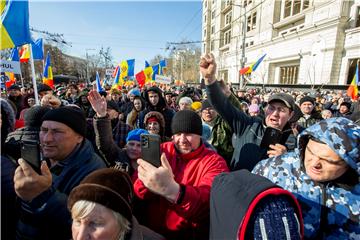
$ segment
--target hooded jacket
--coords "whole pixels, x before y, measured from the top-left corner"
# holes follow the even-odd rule
[[[289,192],[281,188],[266,178],[253,174],[246,170],[241,170],[228,173],[221,173],[214,179],[211,191],[210,206],[210,239],[247,239],[252,238],[251,234],[252,220],[256,207],[267,197],[272,196],[285,198],[293,207],[295,213],[300,224],[300,231],[292,233],[293,234],[299,233],[303,234],[303,226],[300,206],[294,196]],[[274,226],[281,226],[282,222],[270,222]],[[271,226],[265,226],[268,231]]]
[[[233,171],[241,169],[248,169],[250,172],[256,164],[262,160],[268,158],[267,153],[267,149],[260,147],[266,128],[263,121],[258,118],[253,118],[247,115],[242,111],[235,107],[230,101],[222,92],[218,82],[214,82],[216,83],[206,86],[209,100],[212,105],[215,109],[228,124],[233,132],[233,136],[232,143],[234,147],[234,152],[229,165],[230,170]],[[282,132],[282,136],[280,144],[284,145],[291,132],[290,124],[286,124]]]
[[[146,106],[144,110],[140,112],[139,119],[140,128],[146,129],[145,128],[144,123],[144,119],[146,114],[151,111],[155,111],[159,112],[164,116],[165,122],[165,136],[170,137],[172,136],[171,129],[171,122],[173,115],[174,117],[175,112],[166,105],[166,102],[162,94],[162,92],[160,88],[156,87],[151,87],[145,91],[144,96],[146,102]],[[148,94],[150,90],[151,91],[156,92],[159,96],[159,100],[156,106],[154,106],[150,103]]]
[[[252,172],[266,177],[276,184],[293,193],[297,198],[301,205],[304,218],[305,237],[311,239],[360,239],[360,211],[360,186],[359,182],[360,168],[360,127],[356,125],[351,121],[345,118],[331,118],[315,124],[302,132],[298,138],[298,147],[294,152],[290,152],[281,156],[261,161]],[[349,170],[339,178],[332,181],[322,183],[313,181],[306,173],[304,166],[304,162],[303,154],[310,137],[314,137],[320,141],[325,143],[343,159],[349,165]]]

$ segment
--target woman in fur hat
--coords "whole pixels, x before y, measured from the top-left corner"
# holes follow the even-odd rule
[[[152,112],[147,113],[144,118],[144,125],[146,130],[151,134],[159,135],[161,138],[162,142],[165,142],[171,140],[166,137],[165,136],[165,120],[163,116],[160,112],[154,111],[150,111]]]

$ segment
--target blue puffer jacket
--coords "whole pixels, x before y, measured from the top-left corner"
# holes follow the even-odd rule
[[[360,185],[359,181],[360,171],[360,127],[356,125],[351,121],[345,118],[331,118],[317,123],[305,130],[299,135],[298,142],[299,147],[294,151],[281,156],[264,160],[257,164],[252,172],[264,176],[294,194],[300,202],[302,208],[304,219],[305,235],[307,239],[360,239]],[[302,157],[310,136],[314,137],[325,143],[343,159],[349,165],[350,169],[341,177],[335,180],[323,183],[315,182],[307,175],[305,171]]]
[[[39,240],[46,239],[71,239],[71,218],[70,213],[67,208],[67,198],[71,190],[78,185],[83,178],[93,171],[99,169],[107,167],[104,162],[95,152],[90,142],[86,139],[81,145],[77,147],[69,157],[63,161],[59,162],[50,169],[52,173],[53,179],[52,187],[38,196],[30,202],[21,202],[21,216],[17,226],[17,239],[35,239]]]

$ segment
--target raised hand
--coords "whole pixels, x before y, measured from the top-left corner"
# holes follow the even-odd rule
[[[107,106],[106,99],[102,97],[101,96],[97,91],[93,90],[92,90],[89,92],[88,99],[92,107],[96,113],[98,117],[105,117],[107,113]]]
[[[216,81],[215,76],[216,68],[216,64],[215,60],[214,55],[210,53],[211,54],[206,54],[205,56],[201,57],[199,65],[200,71],[202,75],[205,80],[205,84],[208,85],[209,85],[215,82]]]

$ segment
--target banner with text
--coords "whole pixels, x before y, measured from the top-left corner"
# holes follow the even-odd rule
[[[9,61],[1,59],[0,62],[0,72],[11,72],[17,74],[21,74],[20,63],[21,62],[13,61]]]
[[[167,84],[171,84],[171,77],[169,77],[161,75],[156,75],[155,80],[155,82],[160,83]]]

